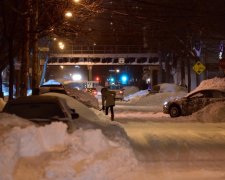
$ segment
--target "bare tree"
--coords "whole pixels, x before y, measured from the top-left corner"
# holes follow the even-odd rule
[[[96,1],[90,0],[82,0],[78,3],[76,3],[72,0],[19,0],[1,0],[1,10],[0,22],[4,27],[0,31],[0,37],[5,41],[0,42],[0,47],[4,47],[8,44],[8,51],[3,52],[3,48],[0,53],[0,57],[2,56],[6,57],[11,61],[2,66],[2,70],[7,64],[11,64],[10,69],[11,75],[10,86],[13,86],[14,58],[18,56],[18,49],[22,49],[20,84],[21,96],[26,96],[28,87],[29,67],[32,63],[32,88],[36,88],[39,86],[40,70],[38,56],[38,44],[39,40],[45,37],[51,37],[55,35],[67,37],[73,37],[82,30],[82,26],[85,22],[96,14],[101,12],[99,6],[101,2],[100,0]],[[66,19],[65,14],[69,10],[73,15],[71,19]]]

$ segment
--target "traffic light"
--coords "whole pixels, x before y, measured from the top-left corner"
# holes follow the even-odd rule
[[[128,80],[128,76],[125,74],[124,73],[121,77],[121,83],[123,84],[127,84]]]
[[[96,81],[100,81],[100,79],[97,75],[96,80]]]

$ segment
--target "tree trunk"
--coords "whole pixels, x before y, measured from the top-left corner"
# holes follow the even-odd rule
[[[39,76],[40,72],[40,68],[38,58],[38,47],[37,34],[35,33],[33,40],[33,50],[32,65],[32,90],[38,88],[39,86],[40,77]]]
[[[162,56],[161,52],[157,53],[159,54],[159,71],[158,75],[159,73],[158,80],[158,84],[163,82],[162,78],[163,74],[162,76],[163,71],[162,64]]]
[[[170,59],[167,57],[165,57],[165,64],[166,78],[166,83],[169,83],[170,81],[170,75],[169,62]]]
[[[180,62],[181,74],[181,80],[180,84],[181,86],[185,86],[185,64],[183,59],[182,58]]]
[[[9,100],[12,100],[13,99],[13,95],[14,79],[14,72],[15,68],[14,66],[13,51],[13,40],[12,38],[8,38],[9,48],[8,46],[9,62],[9,73],[10,71],[9,78]]]
[[[29,41],[30,35],[29,37],[30,21],[30,17],[28,16],[26,16],[24,20],[24,43],[22,55],[21,68],[21,81],[20,88],[21,86],[21,91],[20,95],[23,96],[27,96],[28,79],[29,61]],[[30,4],[29,0],[26,0],[25,8],[23,9],[28,10],[30,6]]]
[[[190,63],[190,59],[191,58],[187,57],[187,64],[188,78],[188,83],[187,88],[188,86],[188,92],[192,91],[191,90],[191,74]]]
[[[1,75],[0,73],[0,98],[4,98],[4,94],[2,90],[2,71],[0,71]]]
[[[33,6],[34,12],[33,21],[30,22],[33,22],[31,25],[33,28],[32,35],[33,33],[32,42],[33,51],[32,66],[32,92],[39,87],[40,77],[40,68],[38,56],[38,36],[37,32],[38,20],[38,0],[35,0]]]

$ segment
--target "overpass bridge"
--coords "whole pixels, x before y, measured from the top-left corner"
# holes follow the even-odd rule
[[[116,65],[121,66],[148,66],[150,70],[155,70],[159,71],[159,58],[158,53],[151,53],[144,49],[139,46],[115,46],[109,47],[103,46],[105,47],[92,46],[86,47],[82,46],[76,47],[72,45],[72,46],[64,50],[54,49],[48,53],[48,57],[47,60],[42,60],[40,65],[48,66],[61,65],[65,66],[76,65],[86,65],[88,69],[89,73],[89,80],[92,80],[92,70],[93,66],[101,65],[104,66]]]
[[[76,46],[73,44],[69,44],[65,50],[61,50],[57,47],[53,47],[51,51],[49,52],[48,65],[104,65],[158,65],[158,53],[151,53],[147,50],[139,46]]]

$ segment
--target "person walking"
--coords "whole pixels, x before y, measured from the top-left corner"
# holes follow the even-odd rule
[[[115,105],[115,99],[116,93],[114,91],[110,91],[106,88],[104,88],[101,90],[102,96],[102,108],[105,109],[105,114],[108,115],[108,112],[110,108],[111,118],[112,122],[114,119],[114,112],[113,108]]]

